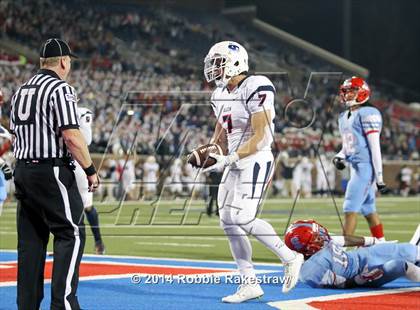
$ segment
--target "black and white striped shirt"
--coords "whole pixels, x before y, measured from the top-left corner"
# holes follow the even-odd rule
[[[68,157],[69,155],[61,134],[61,130],[73,128],[79,128],[77,113],[77,96],[74,88],[59,78],[59,76],[53,71],[45,69],[40,69],[37,74],[19,88],[12,98],[11,104],[10,129],[15,136],[14,143],[14,156],[18,159],[47,159]]]

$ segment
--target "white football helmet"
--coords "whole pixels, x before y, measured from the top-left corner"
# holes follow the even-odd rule
[[[204,60],[204,75],[208,83],[214,81],[218,87],[226,86],[231,78],[243,72],[247,72],[249,70],[248,61],[248,53],[242,45],[232,41],[222,41],[212,46]]]

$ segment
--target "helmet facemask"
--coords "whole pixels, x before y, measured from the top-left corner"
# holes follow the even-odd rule
[[[231,77],[227,77],[225,73],[226,71],[226,66],[228,61],[227,57],[220,55],[216,54],[211,56],[209,55],[205,58],[204,63],[204,75],[208,83],[212,82],[214,81],[218,87],[226,86]]]
[[[341,87],[340,92],[340,98],[343,103],[345,103],[345,104],[347,108],[360,104],[362,104],[361,102],[357,102],[357,99],[358,89],[346,87]]]
[[[215,82],[218,87],[226,86],[232,78],[238,75],[249,70],[248,63],[248,55],[244,47],[243,47],[238,43],[231,41],[222,41],[212,46],[204,60],[204,74],[207,82]]]

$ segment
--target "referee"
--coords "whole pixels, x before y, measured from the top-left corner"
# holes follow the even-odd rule
[[[15,175],[16,196],[18,200],[17,217],[18,249],[18,274],[17,297],[18,309],[39,309],[43,297],[44,269],[47,245],[50,232],[54,235],[54,257],[51,290],[51,309],[80,309],[76,294],[80,262],[83,252],[85,240],[85,231],[83,221],[83,205],[75,180],[73,158],[85,169],[91,192],[99,186],[99,180],[84,139],[80,132],[76,113],[77,97],[74,88],[65,82],[71,67],[71,57],[75,57],[66,42],[54,38],[46,41],[42,46],[40,52],[40,70],[31,79],[21,86],[13,96],[11,104],[10,128],[15,137],[13,152],[17,160]]]

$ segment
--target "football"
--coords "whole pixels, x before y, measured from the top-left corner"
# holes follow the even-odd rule
[[[219,155],[223,155],[223,151],[221,147],[219,145],[215,144],[207,144],[197,148],[190,153],[188,157],[188,163],[197,168],[206,168],[215,164],[216,160],[210,157],[209,156],[210,153],[215,153]]]

